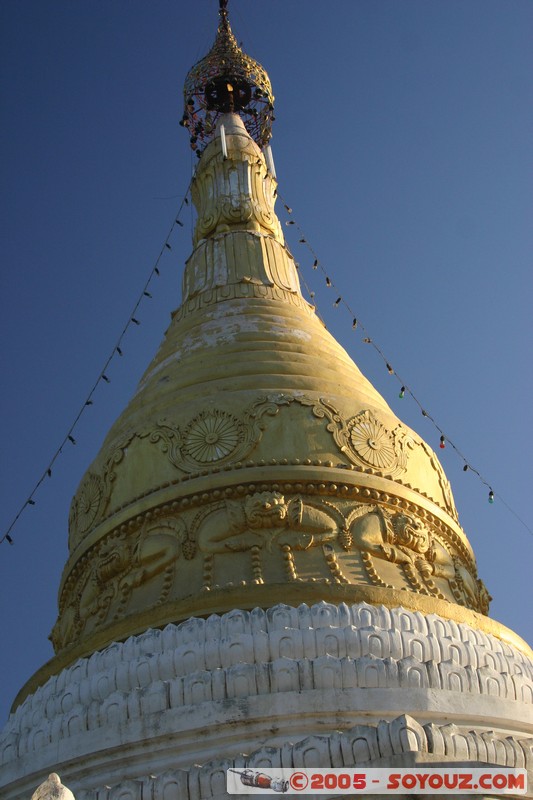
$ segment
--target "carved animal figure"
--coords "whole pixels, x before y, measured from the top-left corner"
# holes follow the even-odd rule
[[[473,575],[459,556],[452,556],[444,546],[434,537],[423,523],[402,512],[395,513],[374,505],[365,514],[363,510],[358,509],[359,514],[349,524],[349,538],[354,546],[372,553],[376,557],[399,564],[409,564],[415,567],[425,580],[432,578],[443,578],[455,585],[469,606],[487,614],[490,597],[483,583]]]
[[[491,599],[482,582],[474,577],[459,556],[452,556],[440,542],[434,539],[432,543],[432,561],[433,577],[442,578],[454,583],[461,591],[468,605],[482,613],[488,613],[488,604]]]
[[[52,631],[51,638],[56,649],[67,644],[82,631],[88,618],[101,623],[107,616],[112,604],[117,602],[126,603],[133,589],[146,583],[167,570],[171,570],[179,555],[179,547],[185,532],[183,523],[172,524],[172,519],[150,528],[131,540],[123,533],[113,535],[104,542],[84,573],[80,577],[75,588],[75,596],[70,599],[69,606],[58,620]]]
[[[401,513],[390,513],[379,507],[374,507],[374,509],[365,514],[358,516],[352,524],[350,530],[351,538],[354,545],[359,548],[370,552],[376,556],[397,563],[407,563],[415,565],[420,571],[429,575],[433,572],[432,563],[435,556],[430,533],[424,525],[406,514]]]
[[[198,542],[201,550],[208,553],[220,553],[230,551],[245,551],[254,546],[264,547],[271,552],[274,541],[280,546],[287,544],[295,549],[303,550],[333,538],[337,535],[337,525],[326,512],[307,504],[299,497],[286,501],[283,495],[277,492],[262,492],[246,497],[244,502],[226,501],[223,507],[206,517],[199,529]]]

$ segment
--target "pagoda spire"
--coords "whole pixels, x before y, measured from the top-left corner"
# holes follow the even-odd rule
[[[222,113],[238,113],[252,139],[261,147],[267,145],[271,137],[271,128],[273,120],[274,98],[268,74],[258,62],[243,52],[232,31],[229,20],[226,0],[219,0],[219,13],[220,19],[214,43],[208,54],[192,68],[186,78],[184,88],[184,112],[180,124],[189,130],[191,148],[200,156],[215,135],[216,125]]]
[[[229,797],[264,778],[284,790],[293,769],[311,766],[349,775],[379,768],[431,772],[442,781],[443,766],[457,776],[483,767],[501,799],[502,782],[520,794],[531,766],[532,651],[518,636],[487,616],[490,596],[478,575],[474,554],[458,517],[448,480],[434,451],[400,420],[327,329],[299,291],[298,272],[274,211],[277,178],[264,150],[270,137],[273,97],[267,73],[238,46],[229,24],[226,0],[219,0],[219,24],[213,48],[187,75],[183,123],[200,158],[190,189],[198,217],[183,280],[182,301],[133,398],[113,425],[75,493],[69,515],[69,554],[59,589],[59,614],[51,634],[55,655],[22,687],[0,741],[0,786],[5,800],[29,797],[31,788],[65,780],[80,800],[175,798],[186,800]],[[409,797],[414,783],[402,783]]]
[[[228,0],[219,0],[219,15],[221,19],[221,24],[227,27],[228,21],[228,9],[227,11],[228,4]]]

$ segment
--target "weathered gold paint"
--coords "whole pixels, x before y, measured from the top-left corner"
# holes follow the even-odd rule
[[[434,451],[400,421],[327,330],[301,295],[296,264],[286,245],[274,209],[276,185],[263,156],[236,115],[223,116],[229,158],[225,159],[217,136],[201,157],[192,190],[198,212],[193,251],[185,267],[182,301],[157,355],[143,377],[135,396],[114,425],[79,488],[71,509],[69,541],[70,553],[61,584],[59,616],[52,635],[57,655],[25,687],[23,694],[77,658],[136,633],[193,616],[278,603],[365,601],[433,613],[478,627],[526,650],[527,646],[510,631],[477,612],[487,610],[489,596],[477,576],[474,556],[458,520],[449,485]]]

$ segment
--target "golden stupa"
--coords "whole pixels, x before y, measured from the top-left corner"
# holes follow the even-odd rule
[[[363,601],[432,612],[506,635],[485,617],[489,596],[476,571],[474,555],[458,519],[450,487],[436,454],[417,434],[401,422],[328,331],[300,292],[297,268],[275,213],[276,179],[259,145],[267,143],[273,97],[266,72],[239,49],[224,14],[213,49],[191,72],[185,84],[185,119],[194,149],[204,145],[191,189],[197,214],[193,251],[184,270],[182,300],[156,357],[145,372],[135,396],[113,426],[72,501],[69,524],[69,556],[59,593],[59,616],[51,637],[57,654],[51,670],[143,630],[194,616],[284,602]],[[247,107],[256,92],[262,104],[258,113]]]
[[[59,614],[51,635],[56,655],[22,688],[0,742],[0,784],[13,800],[53,770],[76,792],[77,800],[226,799],[226,771],[236,768],[473,765],[524,768],[532,766],[530,649],[517,635],[487,616],[490,597],[477,573],[474,555],[459,522],[449,483],[434,451],[398,418],[324,326],[300,290],[298,270],[274,210],[277,184],[269,144],[274,96],[266,72],[237,46],[222,0],[216,44],[186,77],[183,124],[200,159],[190,188],[197,213],[192,252],[185,266],[181,303],[131,402],[114,424],[72,501],[69,520],[69,556],[59,589]]]
[[[69,524],[69,556],[59,593],[59,616],[51,636],[57,655],[43,674],[127,636],[194,616],[284,602],[365,601],[437,613],[451,619],[469,622],[515,641],[517,637],[486,618],[490,596],[477,574],[473,552],[460,525],[448,481],[435,453],[417,434],[402,423],[328,331],[300,292],[297,268],[274,210],[277,181],[262,147],[269,141],[274,96],[264,69],[239,49],[223,10],[215,45],[186,77],[184,120],[200,159],[191,187],[197,214],[193,251],[184,268],[182,299],[156,357],[146,371],[133,399],[113,426],[72,501]]]

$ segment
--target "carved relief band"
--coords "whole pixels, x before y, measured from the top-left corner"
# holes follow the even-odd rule
[[[136,519],[100,540],[74,567],[64,585],[60,601],[60,614],[52,635],[54,646],[59,650],[74,642],[81,634],[98,630],[142,607],[164,605],[199,592],[241,585],[282,585],[286,582],[364,585],[407,590],[414,593],[451,601],[486,614],[490,597],[471,563],[464,559],[444,530],[424,515],[373,502],[338,496],[324,489],[324,496],[314,486],[284,483],[283,493],[272,483],[259,490],[236,485],[225,499],[215,499],[215,494],[190,497],[184,507],[148,511],[145,522]],[[201,443],[201,457],[216,456],[213,443]],[[199,427],[203,435],[217,427]],[[226,418],[214,415],[211,420],[226,422]]]
[[[455,517],[455,510],[447,481],[435,457],[423,442],[415,442],[400,425],[391,431],[367,409],[346,420],[328,400],[279,394],[260,397],[238,415],[216,407],[204,409],[182,426],[163,417],[144,430],[131,430],[107,447],[102,476],[90,472],[73,500],[70,517],[70,530],[73,543],[104,515],[118,467],[123,461],[126,449],[133,439],[146,439],[157,446],[178,470],[189,472],[207,467],[239,462],[251,453],[261,440],[267,427],[266,420],[267,416],[276,416],[281,408],[294,404],[310,408],[314,418],[326,421],[326,429],[332,436],[341,456],[347,457],[348,461],[362,469],[371,470],[397,481],[407,471],[409,452],[421,446],[427,454],[442,486],[445,497],[449,497],[447,510]]]

